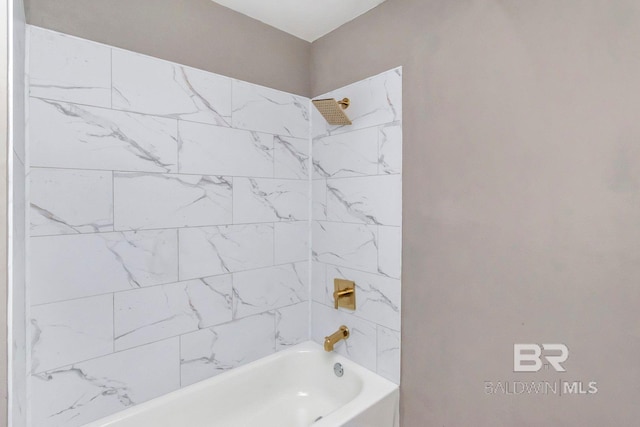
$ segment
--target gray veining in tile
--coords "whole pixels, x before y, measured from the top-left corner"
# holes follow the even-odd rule
[[[33,96],[105,107],[111,107],[110,87],[111,83],[111,51],[109,47],[74,37],[36,27],[30,26],[29,31],[30,38],[29,49],[29,94]]]
[[[30,172],[30,236],[87,233],[113,231],[113,207],[112,172],[105,171],[69,170],[32,168]]]
[[[135,173],[127,173],[115,172],[114,177],[115,230],[157,229],[161,228],[194,226],[201,226],[232,223],[232,192],[233,186],[231,178],[215,176]]]
[[[231,79],[218,75],[131,52],[113,49],[113,108],[198,122],[229,126],[231,115]]]
[[[164,283],[176,282],[177,278],[177,230],[125,232],[37,237],[31,239],[31,296],[32,304],[39,304],[113,292]]]
[[[232,320],[232,281],[230,275],[218,276],[116,293],[114,297],[115,326],[115,341],[116,351],[209,327]]]
[[[30,146],[31,162],[33,166],[69,168],[161,172],[177,172],[177,124],[175,120],[47,100],[32,98],[30,106]]]

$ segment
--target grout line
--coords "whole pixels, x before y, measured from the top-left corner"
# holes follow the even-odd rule
[[[401,278],[392,277],[381,274],[379,272],[375,272],[349,267],[336,264],[324,261],[314,261],[316,262],[324,264],[327,266],[335,267],[335,268],[351,270],[362,273],[376,276],[382,278],[397,281],[401,281]]]
[[[61,369],[61,368],[70,367],[77,364],[91,361],[116,354],[166,341],[169,341],[177,338],[179,342],[180,354],[182,354],[181,343],[180,337],[204,330],[208,330],[219,327],[230,325],[242,320],[274,313],[275,311],[301,304],[307,301],[301,301],[279,307],[269,308],[262,312],[258,313],[254,313],[248,316],[237,318],[203,328],[198,328],[185,332],[166,337],[147,343],[143,343],[119,350],[115,350],[115,334],[114,337],[114,351],[94,357],[59,366],[42,371],[34,372],[32,374],[36,375]]]
[[[180,337],[182,335],[176,335],[169,337],[160,339],[152,342],[141,344],[121,350],[117,350],[111,353],[104,354],[87,359],[81,360],[75,362],[62,365],[42,371],[32,372],[31,375],[41,375],[48,372],[56,371],[61,370],[65,368],[71,368],[78,364],[95,361],[96,360],[122,353],[132,350],[141,348],[147,346],[149,346],[163,342],[167,342],[175,339]],[[185,334],[194,332],[198,331],[192,331]]]
[[[32,235],[28,236],[31,238],[64,237],[79,236],[104,235],[118,233],[127,233],[150,232],[154,231],[158,232],[163,231],[190,229],[203,229],[212,228],[233,227],[264,226],[273,226],[273,224],[294,224],[306,222],[308,220],[293,220],[289,221],[269,222],[236,223],[227,223],[181,227],[172,226],[160,228],[147,228],[125,229],[107,231],[91,232],[54,234]],[[367,224],[359,224],[363,226]]]
[[[398,126],[402,126],[402,119],[368,125],[364,127],[350,128],[343,132],[332,132],[320,134],[321,135],[312,136],[312,141],[315,142],[319,140],[328,139],[334,137],[342,136],[361,131],[368,130],[373,128],[377,128]]]
[[[359,225],[363,226],[372,227],[376,226],[383,227],[396,228],[400,228],[403,226],[399,225],[393,225],[379,224],[371,223],[357,222],[345,221],[325,220],[317,220],[315,221],[321,223],[340,224]]]
[[[352,312],[343,310],[336,311],[333,306],[327,303],[322,302],[314,300],[311,302],[317,304],[322,307],[330,310],[335,313],[340,313],[341,317],[343,315],[350,317],[354,317],[360,321],[367,322],[369,326],[373,326],[377,329],[379,327],[385,328],[391,331],[400,333],[400,331],[390,327],[382,325],[370,319],[360,316],[357,311]],[[398,315],[401,316],[401,313]]]
[[[235,224],[235,221],[234,217],[235,211],[234,207],[235,203],[235,196],[234,198],[237,189],[236,188],[236,184],[235,177],[231,177],[231,224]]]
[[[381,325],[377,324],[376,323],[375,332],[375,350],[374,354],[375,360],[375,373],[379,372],[379,333]]]
[[[115,172],[111,171],[111,175],[112,179],[111,181],[112,187],[111,186],[112,204],[112,208],[111,206],[112,214],[112,219],[111,217],[113,231],[115,231],[116,227],[115,208]],[[97,234],[100,232],[94,232]],[[85,234],[83,233],[77,233],[80,234]],[[34,237],[36,236],[31,236]]]
[[[178,338],[178,368],[179,366],[178,373],[178,377],[179,375],[178,382],[181,389],[183,387],[182,376],[182,338],[181,340],[182,335],[181,334]]]
[[[110,109],[113,110],[113,49],[111,48],[109,49],[110,53]]]
[[[376,267],[378,272],[380,272],[381,271],[380,266],[380,225],[377,225],[376,228]]]
[[[172,177],[187,176],[206,176],[215,177],[238,178],[261,180],[300,182],[306,182],[306,179],[292,178],[275,178],[267,176],[256,176],[213,173],[189,173],[175,172],[159,171],[137,170],[129,170],[94,168],[47,166],[39,166],[32,166],[32,169],[64,170],[98,172],[112,172],[124,174],[149,175],[168,175]]]
[[[129,114],[140,115],[158,119],[173,120],[180,120],[184,122],[211,126],[219,128],[236,130],[250,133],[253,132],[268,135],[277,136],[285,138],[291,138],[301,140],[305,140],[305,136],[295,136],[248,128],[231,126],[222,126],[218,124],[209,122],[190,120],[187,118],[181,116],[181,114],[190,114],[188,113],[179,113],[172,115],[162,115],[137,111],[133,110],[128,110],[116,108],[111,108],[103,106],[83,103],[73,102],[40,96],[29,95],[29,98],[52,102],[72,105],[82,107],[86,107]],[[220,116],[226,119],[228,116]]]
[[[128,174],[139,174],[181,176],[213,176],[218,177],[254,179],[259,180],[284,181],[306,182],[306,179],[298,178],[275,178],[268,176],[257,176],[213,173],[179,172],[156,171],[144,170],[133,170],[81,167],[57,166],[53,166],[31,165],[31,169],[49,169],[72,170],[95,172],[114,172]],[[339,180],[344,179],[373,178],[387,176],[400,176],[403,174],[399,172],[397,173],[385,173],[374,175],[366,175],[348,176],[313,178],[312,182],[320,181]]]
[[[313,259],[312,255],[313,247],[313,179],[314,172],[313,163],[313,137],[312,139],[313,122],[312,105],[311,100],[308,101],[309,119],[309,132],[307,144],[308,156],[307,162],[308,176],[308,228],[307,232],[308,244],[307,253],[308,275],[308,312],[307,339],[312,340],[313,322],[313,304],[312,306],[314,285],[313,280]]]
[[[177,265],[177,277],[180,282],[180,232],[180,228],[179,228],[177,229],[176,230],[176,245]]]
[[[186,282],[211,278],[257,271],[303,263],[306,261],[304,260],[300,260],[298,261],[288,262],[284,263],[269,265],[262,267],[258,267],[230,272],[209,275],[161,283],[133,288],[129,289],[113,290],[96,294],[87,295],[60,300],[41,303],[32,305],[29,307],[36,307],[78,300],[111,294],[111,293],[116,294],[128,292],[131,292],[165,286],[175,285]]]
[[[343,180],[363,178],[374,178],[378,177],[397,176],[401,176],[401,173],[381,173],[379,174],[366,174],[351,176],[326,177],[318,178],[314,179],[314,181],[319,181],[323,180],[328,181]]]

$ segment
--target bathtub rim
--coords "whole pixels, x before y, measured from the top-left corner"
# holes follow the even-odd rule
[[[230,381],[235,377],[293,353],[300,353],[317,352],[326,355],[332,359],[330,363],[340,363],[347,369],[354,371],[362,379],[362,390],[351,400],[313,424],[313,427],[335,427],[347,422],[393,393],[399,393],[399,386],[376,373],[358,364],[335,352],[327,353],[318,343],[309,340],[222,373],[149,400],[88,423],[82,427],[102,427],[117,426],[117,422],[136,415],[152,410],[178,398],[206,389],[219,382]]]

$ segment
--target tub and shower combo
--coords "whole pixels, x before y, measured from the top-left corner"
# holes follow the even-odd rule
[[[401,336],[402,150],[402,68],[397,67],[311,99],[30,25],[28,33],[28,187],[20,192],[30,210],[28,281],[30,312],[17,325],[32,326],[34,339],[14,347],[24,349],[25,374],[13,390],[24,391],[24,421],[15,424],[45,427],[398,427]]]

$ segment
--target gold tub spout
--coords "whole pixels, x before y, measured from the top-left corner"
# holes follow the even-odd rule
[[[324,351],[330,352],[334,350],[334,345],[338,342],[343,339],[347,339],[349,336],[349,329],[345,325],[341,325],[339,330],[329,336],[325,337],[324,346]]]

